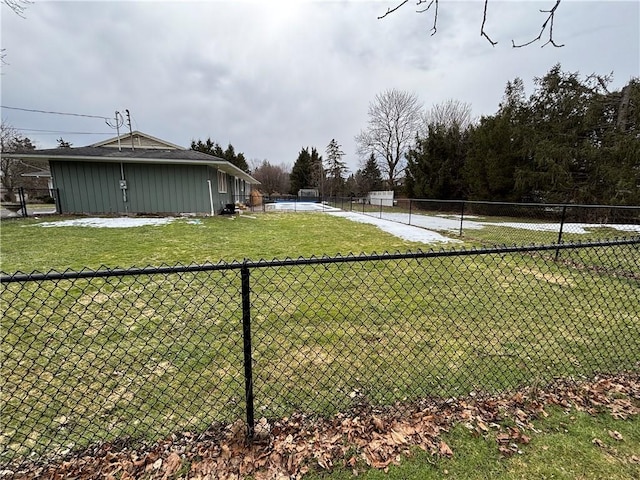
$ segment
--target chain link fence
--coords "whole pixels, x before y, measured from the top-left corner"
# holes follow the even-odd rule
[[[60,209],[58,189],[48,189],[24,187],[17,187],[4,195],[0,202],[0,210],[2,218],[17,217],[27,217],[37,215],[62,213]]]
[[[543,385],[557,378],[578,379],[605,372],[638,371],[640,355],[640,237],[609,241],[529,247],[500,247],[471,250],[159,267],[135,269],[1,275],[0,464],[5,465],[64,456],[106,441],[134,445],[152,442],[180,432],[202,433],[221,422],[246,421],[250,432],[257,417],[278,418],[299,411],[325,416],[365,403],[392,407],[426,398],[445,400],[452,397],[492,394],[527,385]]]
[[[640,234],[640,206],[623,206],[515,203],[471,201],[410,199],[400,199],[384,202],[365,199],[334,198],[325,203],[330,206],[390,221],[397,222],[440,232],[447,236],[486,245],[507,244],[516,245],[590,241],[615,237],[631,237]]]

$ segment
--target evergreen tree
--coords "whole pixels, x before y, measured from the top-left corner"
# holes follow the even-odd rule
[[[432,124],[428,126],[428,133],[426,138],[419,138],[415,147],[409,150],[407,157],[407,172],[405,184],[407,195],[414,198],[450,199],[464,199],[466,190],[462,173],[466,156],[467,144],[467,132],[461,130],[457,124],[450,126]]]
[[[468,152],[464,168],[464,179],[469,198],[487,200],[621,204],[640,204],[640,106],[640,82],[634,78],[620,91],[608,92],[610,76],[590,75],[583,78],[577,73],[562,72],[560,65],[556,65],[543,77],[535,79],[536,90],[529,98],[525,97],[523,82],[519,79],[507,83],[503,100],[496,115],[482,118],[479,124],[470,131]]]
[[[310,168],[311,176],[309,184],[306,186],[308,187],[321,189],[325,180],[326,174],[324,167],[322,156],[319,155],[317,149],[312,146],[310,156]]]
[[[296,161],[293,166],[290,176],[290,193],[293,195],[297,195],[299,190],[303,188],[308,188],[313,186],[312,161],[312,157],[307,146],[301,149],[301,150]]]
[[[378,191],[383,189],[383,182],[382,175],[374,154],[372,153],[362,168],[355,173],[358,180],[359,190],[359,195],[365,195],[371,191]]]
[[[360,169],[354,174],[350,174],[347,178],[345,182],[344,191],[344,195],[352,197],[356,196],[360,196],[357,177],[360,173]]]
[[[247,173],[251,173],[249,167],[243,153],[236,154],[233,146],[230,143],[225,151],[224,150],[223,158]]]
[[[199,138],[198,141],[192,140],[191,145],[191,149],[197,151],[218,157],[219,158],[224,159],[224,151],[221,147],[217,142],[213,142],[210,137],[203,143]]]
[[[518,124],[514,123],[505,113],[481,118],[480,123],[469,131],[469,147],[463,171],[463,175],[469,199],[476,200],[511,201],[518,201],[527,200],[520,188],[516,186],[515,174],[518,169],[527,164],[527,158]]]
[[[328,193],[329,197],[342,194],[345,180],[344,176],[347,170],[346,163],[341,159],[345,154],[341,149],[341,145],[339,145],[335,139],[332,139],[326,149],[327,158],[326,162],[327,184],[324,189],[324,193]]]
[[[192,140],[191,145],[191,149],[194,150],[221,158],[231,163],[247,173],[251,173],[246,159],[242,153],[236,154],[233,146],[230,143],[225,151],[217,142],[213,142],[210,137],[205,142]]]
[[[611,78],[592,75],[582,80],[578,73],[564,73],[558,63],[545,76],[535,79],[536,88],[529,100],[529,124],[528,147],[532,152],[532,161],[525,165],[516,172],[518,186],[531,192],[535,199],[545,202],[597,203],[601,196],[598,191],[598,170],[603,161],[600,157],[603,135],[606,130],[606,119],[597,107],[606,95],[606,87]]]
[[[71,148],[72,144],[72,143],[65,141],[61,136],[58,140],[57,138],[58,146],[58,148]]]

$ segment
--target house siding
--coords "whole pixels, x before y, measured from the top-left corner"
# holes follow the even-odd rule
[[[207,180],[209,180],[207,166],[181,165],[159,165],[125,164],[124,169],[127,181],[130,209],[134,213],[205,213],[210,211]]]
[[[231,202],[231,188],[224,194],[219,194],[217,186],[217,170],[209,166],[191,165],[168,165],[127,163],[123,165],[125,178],[127,182],[127,203],[124,202],[120,185],[120,163],[51,161],[52,174],[60,195],[62,211],[66,213],[190,213],[205,214],[211,211],[207,180],[211,180],[213,202],[216,213],[227,203]]]
[[[54,182],[59,192],[62,213],[120,213],[126,211],[119,186],[120,173],[118,164],[100,163],[85,163],[58,161],[51,161],[50,166]]]

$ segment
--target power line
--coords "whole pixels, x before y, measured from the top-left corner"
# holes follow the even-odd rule
[[[32,129],[26,128],[12,127],[16,130],[26,132],[41,132],[44,134],[62,134],[85,135],[112,135],[112,132],[84,132],[66,131],[52,130]]]
[[[0,108],[29,112],[38,113],[51,114],[71,116],[81,117],[96,118],[106,120],[111,119],[108,117],[82,114],[61,112],[53,111],[46,111],[42,110],[30,109],[1,105]]]

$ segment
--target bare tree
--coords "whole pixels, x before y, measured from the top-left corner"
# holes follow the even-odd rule
[[[23,18],[24,18],[24,12],[28,4],[33,3],[29,0],[2,0],[2,3],[10,8],[14,13]],[[0,51],[0,63],[6,66],[7,62],[5,60],[6,55],[6,51],[3,47]]]
[[[3,120],[0,125],[0,184],[4,189],[3,200],[15,201],[15,188],[25,181],[21,178],[21,174],[43,168],[45,164],[36,161],[32,162],[27,162],[17,159],[9,158],[3,154],[12,153],[27,152],[36,148],[28,137],[24,137],[19,131]]]
[[[3,3],[11,9],[15,13],[20,16],[24,18],[24,13],[26,9],[27,5],[33,3],[29,0],[3,0]]]
[[[541,40],[542,36],[548,28],[549,38],[542,46],[549,44],[549,43],[556,47],[561,47],[565,45],[555,43],[553,36],[553,27],[556,11],[562,0],[554,0],[556,4],[548,10],[540,10],[540,13],[549,14],[542,25],[538,36],[527,42],[518,44],[512,39],[512,48],[520,48]],[[437,26],[440,0],[416,0],[417,13],[424,13],[431,10],[434,14],[434,19],[433,24],[430,30],[433,37],[437,32]],[[489,3],[489,0],[484,0],[484,5],[482,22],[480,30],[480,35],[486,39],[494,47],[498,42],[493,40],[486,32],[485,27]],[[389,7],[384,14],[377,18],[382,19],[409,3],[409,0],[402,0],[393,8]]]
[[[433,105],[425,114],[425,125],[433,124],[437,125],[441,125],[447,128],[451,128],[455,125],[462,131],[472,124],[472,108],[470,103],[460,101],[453,99],[449,99],[441,103]]]
[[[260,190],[268,195],[279,194],[283,194],[289,191],[290,185],[289,176],[290,168],[283,164],[279,165],[272,165],[267,160],[263,160],[260,164],[254,166],[252,176],[256,179],[261,182]]]
[[[408,92],[391,89],[376,95],[375,100],[369,104],[368,114],[369,118],[367,128],[359,133],[355,138],[358,154],[365,158],[373,154],[387,180],[389,188],[393,188],[404,169],[405,155],[415,139],[416,135],[420,131],[422,105],[416,95]]]

